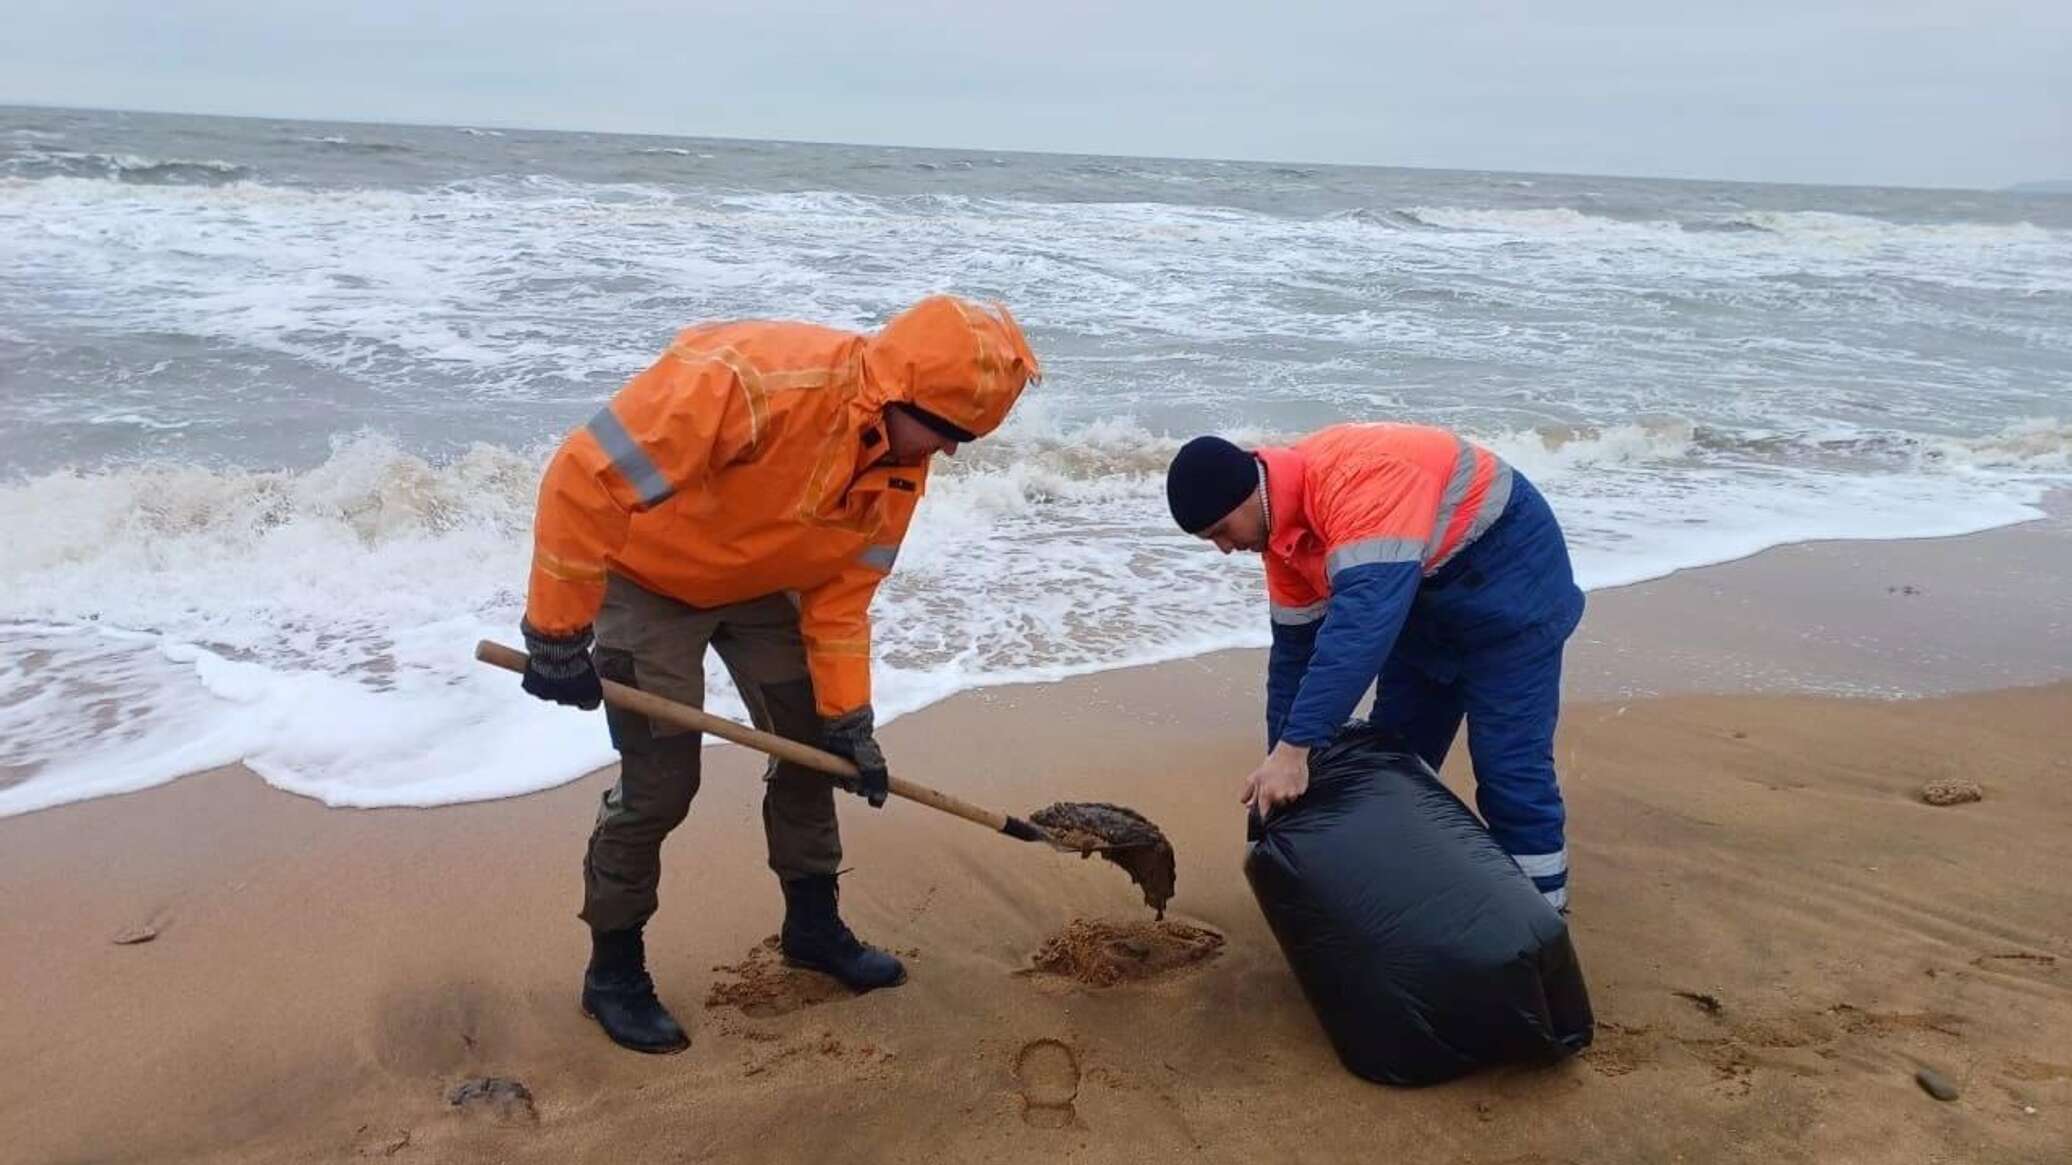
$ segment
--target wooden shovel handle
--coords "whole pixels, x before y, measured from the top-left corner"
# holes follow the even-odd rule
[[[855,766],[843,758],[798,741],[764,732],[664,697],[609,680],[601,680],[605,702],[665,723],[709,734],[777,758],[845,780],[853,780],[858,775]],[[1046,840],[1045,836],[1021,819],[983,808],[932,788],[894,777],[888,781],[891,794],[1025,840]],[[528,660],[526,653],[492,640],[480,640],[475,653],[477,660],[517,673],[524,673]]]

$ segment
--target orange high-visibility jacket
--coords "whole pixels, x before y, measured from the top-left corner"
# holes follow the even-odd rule
[[[1317,746],[1330,740],[1374,682],[1415,608],[1421,583],[1476,543],[1508,509],[1518,480],[1510,466],[1490,452],[1443,429],[1401,424],[1342,424],[1324,429],[1288,447],[1256,450],[1264,466],[1271,530],[1264,560],[1274,639],[1268,675],[1268,740]],[[1485,597],[1521,616],[1539,604],[1523,601],[1512,588],[1492,588]]]
[[[937,295],[921,301],[869,336],[797,322],[730,322],[692,327],[561,446],[548,465],[539,495],[526,621],[544,634],[571,634],[591,625],[601,605],[607,572],[699,608],[723,605],[780,592],[795,592],[820,713],[837,716],[870,702],[870,601],[893,563],[925,483],[928,465],[889,465],[882,414],[889,403],[908,402],[981,437],[997,428],[1040,367],[1007,309]]]
[[[1286,448],[1268,447],[1256,451],[1266,466],[1274,525],[1264,564],[1273,619],[1287,624],[1321,620],[1337,574],[1359,564],[1415,563],[1421,575],[1430,576],[1479,537],[1503,513],[1512,491],[1513,469],[1493,453],[1438,427],[1389,423],[1346,423],[1325,428]]]

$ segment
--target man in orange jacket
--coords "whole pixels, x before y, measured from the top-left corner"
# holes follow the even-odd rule
[[[1465,719],[1480,811],[1494,837],[1556,910],[1568,904],[1565,812],[1553,764],[1563,648],[1584,610],[1563,535],[1549,506],[1532,484],[1495,454],[1441,428],[1394,424],[1345,424],[1329,427],[1286,447],[1243,449],[1218,437],[1198,437],[1183,447],[1168,468],[1168,499],[1176,523],[1224,551],[1260,552],[1264,559],[1272,633],[1267,682],[1267,758],[1246,778],[1241,799],[1263,817],[1308,790],[1308,752],[1329,743],[1370,688],[1376,692],[1372,721],[1395,732],[1436,771]]]
[[[1008,311],[941,295],[920,301],[870,337],[801,323],[733,322],[692,327],[561,446],[547,468],[540,492],[524,635],[531,658],[522,687],[541,699],[593,709],[601,702],[601,676],[695,706],[703,701],[705,647],[716,648],[758,727],[819,745],[852,761],[862,774],[851,790],[878,808],[887,796],[887,765],[873,734],[869,602],[894,563],[934,455],[993,432],[1040,368]],[[658,998],[645,965],[642,929],[656,909],[662,839],[685,817],[700,780],[700,735],[613,708],[607,714],[621,776],[604,798],[586,853],[584,910],[593,942],[582,1004],[616,1043],[645,1052],[680,1052],[690,1041]],[[899,984],[906,974],[896,957],[860,943],[838,916],[835,893],[841,853],[831,782],[808,769],[772,762],[762,807],[770,865],[784,889],[783,954],[789,962],[829,973],[857,992]]]

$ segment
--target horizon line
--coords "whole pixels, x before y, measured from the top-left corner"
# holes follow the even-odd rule
[[[1549,170],[1522,170],[1300,159],[1196,155],[934,145],[797,138],[691,134],[644,130],[575,129],[484,121],[459,122],[217,112],[177,109],[71,105],[0,99],[0,108],[250,121],[285,121],[319,124],[459,130],[474,129],[562,135],[593,135],[715,142],[868,149],[896,149],[922,152],[1011,154],[1031,157],[1072,158],[1318,167],[1342,170],[1392,170],[1431,173],[1480,174],[1533,178],[1604,179],[1669,183],[1791,187],[1819,189],[1997,193],[2024,193],[2022,187],[2072,182],[2072,177],[2028,179],[2000,186],[1900,184],[1782,180]]]

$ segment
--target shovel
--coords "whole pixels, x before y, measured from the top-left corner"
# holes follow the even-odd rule
[[[1147,903],[1161,912],[1172,892],[1174,863],[1170,846],[1156,827],[1136,813],[1115,806],[1060,803],[1032,816],[1052,816],[1069,828],[1070,840],[1058,838],[1031,820],[991,810],[946,793],[893,776],[887,781],[890,794],[969,821],[1017,840],[1044,843],[1056,849],[1085,856],[1096,853],[1122,867],[1144,891]],[[860,774],[849,760],[797,741],[751,728],[682,703],[611,680],[602,680],[603,699],[608,704],[683,728],[706,733],[844,781],[854,781]],[[493,641],[481,640],[474,652],[478,660],[522,675],[529,659],[526,653]],[[1106,819],[1120,819],[1122,828],[1103,825]]]

